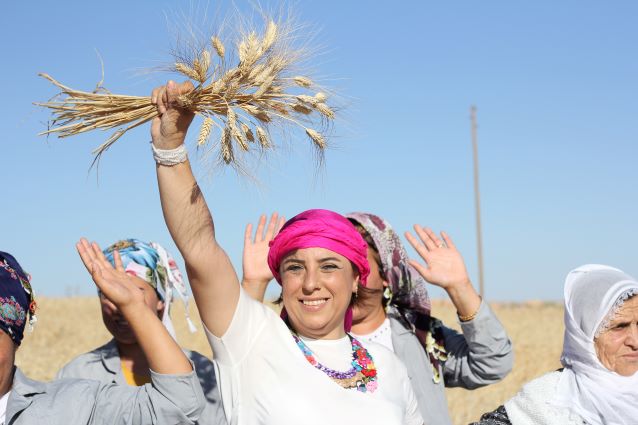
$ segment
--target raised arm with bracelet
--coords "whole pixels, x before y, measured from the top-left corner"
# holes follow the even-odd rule
[[[157,175],[162,208],[165,220],[171,235],[185,261],[189,280],[203,323],[213,334],[219,336],[223,335],[230,322],[239,298],[239,281],[229,258],[216,241],[213,219],[193,174],[188,160],[172,165],[162,161],[156,151]],[[153,120],[151,130],[152,142],[155,149],[170,151],[179,148],[183,145],[188,128],[193,118],[193,113],[177,107],[178,97],[192,90],[193,86],[189,81],[179,85],[169,80],[167,85],[155,89],[152,94],[152,102],[157,105],[159,116]]]

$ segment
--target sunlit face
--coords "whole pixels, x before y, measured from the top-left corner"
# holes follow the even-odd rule
[[[15,354],[17,347],[9,335],[4,332],[5,331],[0,330],[0,388],[5,389],[10,389],[13,376],[13,371],[15,358]]]
[[[344,336],[344,317],[352,295],[356,290],[358,282],[358,276],[349,260],[343,256],[324,248],[306,248],[297,250],[285,257],[280,266],[283,301],[293,328],[301,335],[318,339],[335,339]]]
[[[610,324],[608,329],[595,339],[595,348],[599,360],[606,368],[623,376],[631,376],[638,371],[638,296],[634,296],[625,302]]]
[[[367,279],[366,287],[368,290],[363,290],[359,291],[358,296],[353,309],[353,319],[354,323],[362,321],[372,313],[382,308],[383,292],[388,283],[383,276],[377,260],[378,254],[368,245],[367,252],[367,257],[370,268],[370,273]]]
[[[136,338],[128,323],[116,306],[100,292],[100,299],[103,321],[106,327],[118,343],[125,344],[137,344]],[[146,282],[142,279],[136,276],[131,276],[132,280],[139,289],[143,292],[145,303],[152,311],[156,311],[160,318],[164,307],[164,302],[160,301],[154,289]]]

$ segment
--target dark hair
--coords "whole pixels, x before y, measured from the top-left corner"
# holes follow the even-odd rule
[[[374,259],[382,278],[385,280],[385,272],[381,260],[379,251],[371,235],[358,221],[352,218],[347,218],[354,226],[363,238],[372,251]],[[377,297],[384,290],[368,288],[360,284],[359,285],[359,296],[357,302],[360,303],[364,303],[369,299]],[[388,306],[389,300],[383,297],[382,302],[384,308]]]
[[[377,264],[380,271],[384,274],[384,269],[381,260],[379,252],[373,239],[369,233],[359,222],[351,218],[347,218],[354,226],[363,238],[367,244],[372,250],[374,259]]]

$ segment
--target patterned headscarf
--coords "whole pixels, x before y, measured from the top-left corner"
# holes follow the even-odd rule
[[[332,211],[320,209],[311,209],[303,212],[288,220],[277,235],[270,243],[270,249],[268,255],[268,265],[276,280],[281,284],[281,278],[279,270],[281,262],[287,254],[297,249],[316,247],[328,249],[341,255],[351,261],[358,270],[360,283],[365,286],[370,270],[367,258],[367,244],[352,224],[341,215]],[[352,309],[350,306],[346,312],[344,327],[349,333],[352,323]]]
[[[33,290],[30,283],[30,276],[25,273],[15,258],[11,255],[5,252],[0,251],[0,329],[9,335],[9,336],[18,347],[23,339],[27,319],[30,327],[37,321],[35,314],[36,306]]]
[[[350,219],[361,225],[371,237],[380,257],[383,276],[389,284],[393,294],[390,306],[398,310],[399,314],[413,324],[416,319],[415,313],[426,316],[430,316],[431,305],[426,282],[423,278],[408,262],[409,257],[400,239],[388,222],[377,216],[369,213],[353,212],[345,215]]]
[[[164,302],[165,306],[162,319],[164,325],[172,336],[175,337],[175,332],[170,316],[170,309],[173,298],[174,292],[178,294],[184,303],[186,320],[190,331],[195,333],[196,329],[189,316],[188,309],[188,293],[181,274],[173,257],[160,245],[154,242],[147,243],[136,239],[125,239],[115,243],[103,251],[108,261],[114,265],[113,251],[118,250],[126,273],[136,276],[147,282],[155,291],[159,299]]]

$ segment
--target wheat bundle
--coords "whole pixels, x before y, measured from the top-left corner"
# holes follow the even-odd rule
[[[236,146],[242,152],[251,151],[251,145],[261,150],[274,147],[270,134],[271,125],[278,123],[284,129],[300,128],[321,154],[326,145],[325,125],[335,118],[335,110],[326,103],[327,97],[307,76],[295,75],[294,71],[304,55],[304,51],[293,47],[290,27],[267,18],[261,36],[255,31],[244,32],[236,44],[237,52],[233,67],[227,65],[231,60],[220,37],[212,36],[201,48],[186,54],[176,55],[172,69],[194,81],[195,89],[179,98],[178,105],[204,117],[197,141],[198,146],[209,145],[212,131],[219,129],[218,143],[214,144],[221,159],[227,164],[237,165]],[[62,84],[47,74],[40,74],[62,91],[50,101],[36,104],[51,110],[52,116],[48,129],[39,135],[55,134],[61,138],[71,136],[97,129],[116,131],[93,152],[97,159],[126,132],[155,118],[158,114],[149,97],[144,97],[113,94],[99,84],[93,92],[75,90]],[[324,130],[317,131],[317,124]]]

